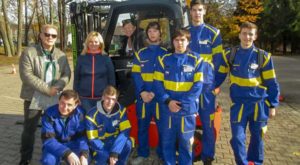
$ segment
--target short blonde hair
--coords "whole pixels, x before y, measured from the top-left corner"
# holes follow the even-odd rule
[[[104,41],[102,36],[99,32],[93,31],[89,33],[84,43],[84,47],[81,53],[81,55],[83,55],[87,53],[88,48],[88,44],[90,40],[94,37],[97,37],[100,43],[100,46],[99,47],[102,52],[105,48]]]
[[[46,30],[47,29],[52,28],[50,29],[55,29],[58,33],[58,29],[57,26],[50,24],[44,24],[43,26],[42,24],[41,31],[41,32],[45,32]]]
[[[110,85],[108,85],[104,90],[102,95],[105,96],[103,95],[110,96],[116,96],[118,99],[119,94],[118,90],[114,87]]]

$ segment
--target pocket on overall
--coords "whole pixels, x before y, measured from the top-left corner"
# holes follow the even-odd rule
[[[254,121],[261,122],[267,122],[269,114],[269,108],[267,104],[263,101],[262,101],[260,102],[259,102],[255,104],[254,115]]]
[[[244,109],[244,105],[242,104],[233,103],[231,106],[230,111],[230,122],[235,123],[237,123],[241,121]]]
[[[196,115],[194,114],[190,115],[184,116],[181,118],[181,132],[183,133],[187,133],[195,131],[196,123]]]

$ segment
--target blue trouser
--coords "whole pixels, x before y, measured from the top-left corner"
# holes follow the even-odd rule
[[[95,154],[94,158],[96,162],[94,163],[98,165],[103,165],[108,164],[111,151],[111,146],[112,148],[114,140],[108,140],[104,142],[104,147],[100,150],[94,151],[96,152],[96,156]],[[116,164],[117,165],[125,165],[127,161],[131,151],[132,145],[131,141],[129,138],[124,146],[123,150],[121,152],[118,156],[118,160]]]
[[[264,155],[263,138],[266,129],[269,112],[268,106],[262,101],[255,103],[245,103],[247,104],[239,103],[234,103],[231,108],[230,117],[232,136],[232,138],[230,142],[234,152],[235,158],[237,165],[247,165],[249,160],[255,163],[255,165],[259,165],[263,164]],[[250,137],[250,141],[248,149],[248,153],[246,153],[246,127],[249,122],[249,128],[251,136]]]
[[[85,110],[86,114],[89,110],[97,105],[97,101],[101,100],[101,98],[95,99],[86,98],[84,97],[80,97],[81,105],[84,110]]]
[[[47,150],[47,148],[43,147],[43,149],[41,150],[43,150],[42,154],[41,163],[44,165],[59,165],[61,160],[62,160],[62,157],[58,157],[54,155]],[[63,144],[73,151],[79,158],[80,155],[80,149],[77,147],[79,146],[78,142],[71,142]]]
[[[193,138],[195,130],[196,118],[195,120],[196,114],[184,116],[174,115],[165,115],[165,114],[161,116],[162,118],[161,122],[162,132],[162,145],[164,160],[164,164],[167,165],[175,165],[176,163],[176,154],[177,148],[176,144],[178,144],[178,161],[179,165],[191,165],[193,161],[192,153],[193,149],[192,147],[193,143]]]
[[[204,161],[207,159],[214,159],[215,151],[215,132],[214,125],[215,105],[215,95],[212,91],[208,91],[201,94],[199,100],[200,104],[199,105],[199,111],[198,111],[201,121],[203,130],[202,141],[202,145],[203,147],[201,155],[201,159]]]
[[[159,139],[159,143],[157,147],[157,151],[158,157],[162,159],[163,157],[161,146],[161,133],[159,115],[159,105],[157,102],[153,101],[149,103],[145,103],[140,100],[138,100],[136,104],[136,108],[138,123],[138,140],[139,144],[138,149],[138,156],[147,157],[149,156],[149,132],[150,122],[154,116],[155,120],[158,130]]]

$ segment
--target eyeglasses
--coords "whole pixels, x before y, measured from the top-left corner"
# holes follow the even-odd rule
[[[51,35],[52,38],[56,38],[57,36],[57,34],[54,34],[44,33],[45,37],[50,37]]]

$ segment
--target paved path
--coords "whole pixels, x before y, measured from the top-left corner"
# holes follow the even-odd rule
[[[8,74],[12,71],[10,67],[0,67],[0,145],[0,165],[13,165],[18,163],[19,161],[20,136],[22,131],[22,125],[17,125],[16,122],[23,120],[23,101],[19,98],[20,86],[21,82],[18,74],[16,75]],[[265,137],[265,158],[265,165],[296,165],[300,164],[300,108],[299,104],[295,104],[288,102],[283,102],[277,111],[277,115],[274,119],[270,119],[268,132]],[[234,161],[232,151],[229,142],[231,136],[229,122],[229,113],[228,109],[230,102],[225,86],[224,89],[220,95],[218,101],[223,108],[222,119],[222,124],[220,136],[217,142],[216,151],[216,159],[215,164],[220,165],[233,165]],[[36,131],[36,141],[33,159],[32,162],[33,165],[38,165],[41,152],[41,148],[40,131]],[[292,86],[298,86],[295,90],[299,90],[299,81],[290,80],[288,83]],[[145,164],[155,164],[152,160]],[[199,165],[203,163],[198,162],[194,163]],[[285,93],[290,97],[292,97],[289,93]],[[281,58],[275,58],[281,61]],[[280,79],[282,80],[282,82],[287,80]],[[284,72],[280,74],[284,75]]]

